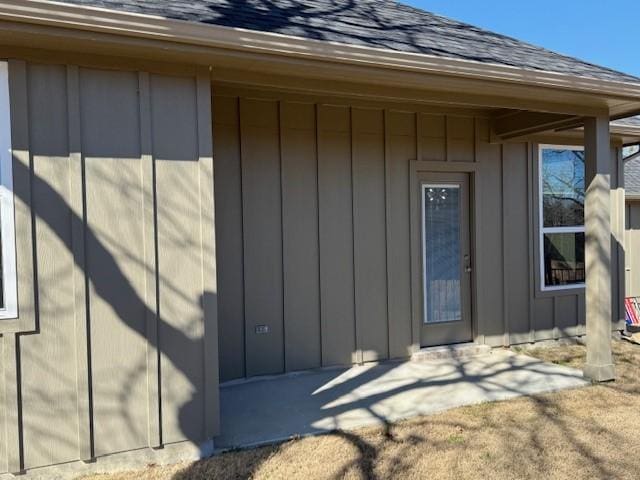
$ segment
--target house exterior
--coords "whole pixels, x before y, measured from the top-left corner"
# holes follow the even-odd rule
[[[175,451],[180,455],[210,454],[220,429],[219,388],[221,382],[337,365],[408,358],[423,347],[468,342],[504,346],[587,334],[587,376],[597,381],[614,378],[609,333],[623,328],[625,206],[622,150],[630,135],[610,126],[610,121],[640,113],[640,79],[606,69],[389,1],[341,2],[270,2],[73,0],[62,2],[0,1],[0,89],[2,288],[0,331],[0,473],[36,472],[53,465],[95,461],[101,465]]]
[[[625,225],[626,231],[625,235],[626,259],[626,297],[640,297],[640,157],[636,151],[638,147],[634,144],[630,149],[631,154],[624,159],[625,185]],[[640,131],[640,118],[634,117],[616,122],[619,128],[623,128],[633,135],[636,131]]]

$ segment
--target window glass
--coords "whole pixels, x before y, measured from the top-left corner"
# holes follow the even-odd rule
[[[584,173],[584,152],[576,150],[566,150],[544,149],[542,156],[542,183],[544,227],[557,227],[580,226],[584,224],[584,196],[585,192]]]
[[[460,225],[460,188],[456,185],[423,185],[424,200],[424,239],[425,323],[433,323],[457,321],[462,320],[460,248],[461,250]]]
[[[579,284],[584,283],[585,279],[584,240],[584,233],[548,233],[543,235],[544,241],[544,257],[545,285],[550,286]]]
[[[581,286],[585,281],[585,239],[584,230],[585,172],[584,150],[570,147],[541,147],[539,165],[540,199],[540,245],[542,290],[548,290]]]

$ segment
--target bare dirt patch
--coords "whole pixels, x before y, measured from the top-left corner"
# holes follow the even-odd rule
[[[541,479],[609,478],[636,479],[640,474],[640,455],[634,450],[640,436],[640,346],[617,340],[614,345],[618,378],[616,382],[580,389],[461,408],[388,426],[301,439],[274,446],[225,454],[199,462],[168,467],[156,467],[126,474],[95,476],[90,480],[128,480],[281,479],[385,479],[389,478],[416,479]],[[582,345],[527,349],[526,354],[551,362],[578,368],[584,364],[585,350]]]

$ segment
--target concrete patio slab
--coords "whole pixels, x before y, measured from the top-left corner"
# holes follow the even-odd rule
[[[327,369],[246,381],[221,386],[221,436],[215,439],[216,449],[255,446],[283,440],[296,436],[323,433],[338,429],[344,430],[396,421],[420,415],[426,415],[461,406],[585,386],[589,383],[583,379],[581,371],[562,366],[545,363],[537,359],[503,350],[496,350],[486,354],[468,358],[439,359],[417,362],[391,362],[340,369]]]

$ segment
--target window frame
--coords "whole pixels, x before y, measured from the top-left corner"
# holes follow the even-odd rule
[[[561,150],[584,151],[584,146],[573,145],[539,144],[538,147],[538,219],[539,229],[538,234],[539,250],[538,254],[539,258],[539,272],[540,280],[539,287],[541,292],[550,292],[568,290],[580,290],[586,287],[585,282],[562,285],[557,285],[547,286],[545,281],[544,242],[544,234],[563,233],[585,233],[586,229],[584,223],[580,226],[562,227],[544,227],[544,220],[543,166],[543,150]]]
[[[2,261],[2,284],[4,305],[0,309],[0,320],[18,318],[18,311],[15,224],[13,180],[13,163],[9,82],[9,67],[7,61],[0,61],[0,224],[1,246],[0,253]]]

